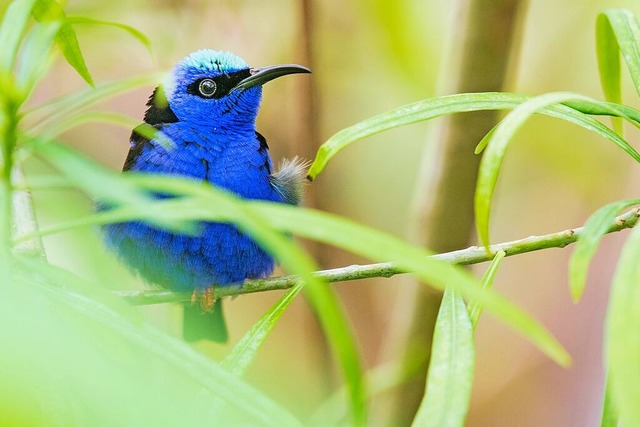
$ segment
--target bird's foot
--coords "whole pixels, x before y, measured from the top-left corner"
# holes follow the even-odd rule
[[[216,301],[216,298],[212,286],[200,292],[196,288],[191,295],[191,303],[194,304],[199,300],[201,309],[205,312],[210,312],[212,311]]]

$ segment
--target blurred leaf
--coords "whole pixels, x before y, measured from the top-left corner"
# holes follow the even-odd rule
[[[621,86],[621,75],[620,68],[619,47],[609,21],[606,14],[600,14],[596,21],[596,48],[601,84],[606,101],[622,103]],[[622,135],[622,120],[613,117],[612,122],[615,131]]]
[[[551,358],[562,365],[570,364],[570,357],[564,348],[535,320],[500,295],[489,290],[481,289],[477,280],[464,269],[433,258],[428,257],[431,253],[419,247],[411,245],[385,233],[324,212],[269,204],[258,204],[250,202],[272,226],[300,236],[336,246],[375,261],[392,262],[402,270],[413,273],[424,282],[440,289],[448,287],[460,293],[466,298],[477,301],[482,304],[495,315],[520,332]]]
[[[33,139],[27,147],[42,156],[46,161],[61,171],[71,179],[77,187],[85,191],[99,201],[109,204],[129,204],[143,208],[154,199],[148,194],[150,193],[142,191],[120,176],[90,162],[70,149],[51,140]],[[162,223],[167,226],[170,224]]]
[[[526,96],[511,93],[489,92],[451,95],[423,100],[396,108],[386,113],[369,118],[338,132],[329,138],[319,149],[309,171],[309,178],[314,179],[326,166],[330,159],[347,146],[354,142],[377,133],[397,127],[449,114],[474,111],[512,109],[528,100]],[[640,155],[626,147],[623,139],[598,121],[582,113],[579,109],[593,109],[592,114],[600,114],[624,117],[637,127],[640,121],[640,112],[630,107],[620,107],[614,104],[595,101],[579,95],[567,99],[577,104],[575,109],[566,105],[548,105],[536,112],[565,120],[597,133],[611,140],[640,162]]]
[[[37,0],[32,12],[35,19],[40,22],[56,21],[62,23],[56,38],[56,42],[67,61],[89,85],[94,86],[93,80],[87,67],[82,53],[79,46],[75,31],[70,24],[61,6],[54,0]]]
[[[323,212],[271,203],[236,200],[236,207],[242,205],[269,226],[293,234],[336,246],[376,261],[393,262],[402,270],[416,274],[421,280],[439,289],[449,286],[470,300],[475,300],[526,337],[551,358],[562,365],[570,364],[570,357],[564,348],[535,320],[497,293],[481,289],[477,280],[462,268],[427,256],[431,254],[422,248],[408,244],[394,237],[351,221]],[[177,201],[172,200],[157,202],[157,208],[124,206],[109,212],[88,217],[41,231],[42,234],[59,231],[69,227],[104,223],[108,221],[125,221],[138,219],[161,218],[174,220],[231,221],[242,227],[237,216],[232,215],[233,211],[225,212],[223,193],[206,186],[193,185],[191,181],[169,177],[142,175],[130,175],[129,179],[146,189],[187,196]],[[253,230],[244,229],[251,234]]]
[[[151,56],[153,57],[153,52],[150,40],[148,38],[145,34],[132,26],[120,23],[100,20],[84,17],[73,16],[67,18],[67,22],[72,25],[83,24],[98,26],[104,26],[116,28],[124,31],[128,33],[144,46]]]
[[[367,394],[362,365],[358,355],[354,334],[346,320],[346,315],[332,288],[325,285],[312,285],[304,288],[306,294],[313,307],[316,314],[320,321],[327,336],[329,343],[341,366],[346,383],[350,404],[351,416],[354,426],[367,426],[368,407],[366,398]]]
[[[608,9],[599,15],[597,22],[597,35],[599,39],[604,37],[602,49],[606,49],[606,53],[600,51],[600,42],[598,45],[598,55],[602,53],[605,57],[599,59],[599,66],[606,60],[607,77],[614,79],[606,84],[609,86],[617,85],[617,90],[610,87],[604,92],[613,90],[612,96],[616,95],[615,91],[619,91],[620,84],[619,79],[619,63],[618,65],[617,76],[610,75],[616,71],[612,60],[613,53],[612,51],[614,42],[611,38],[613,32],[615,36],[615,42],[619,48],[626,63],[637,92],[640,96],[640,25],[636,17],[629,10],[621,9]],[[616,53],[616,61],[618,61],[617,52]],[[600,78],[605,79],[604,74]]]
[[[219,415],[210,403],[220,398],[226,402],[224,417],[230,424],[241,421],[249,425],[281,426],[300,426],[299,422],[288,412],[262,394],[185,344],[140,321],[138,310],[126,305],[109,293],[45,262],[20,258],[12,285],[0,287],[0,340],[12,349],[0,353],[4,381],[0,387],[1,402],[12,396],[24,396],[31,404],[12,409],[11,413],[40,419],[35,425],[87,425],[98,426],[121,425],[201,425],[203,421]],[[0,411],[0,420],[6,420],[4,411]]]
[[[283,268],[290,273],[299,275],[305,283],[304,289],[318,317],[332,349],[342,369],[349,393],[351,415],[355,426],[365,425],[367,417],[366,392],[361,365],[355,344],[355,339],[346,319],[344,312],[331,288],[326,286],[323,281],[311,274],[316,269],[313,260],[300,248],[287,238],[272,231],[269,227],[277,228],[281,231],[289,231],[272,225],[268,214],[256,209],[253,202],[247,202],[221,190],[208,185],[194,185],[193,181],[171,177],[141,174],[130,177],[134,181],[150,190],[195,196],[194,199],[185,201],[189,207],[175,211],[178,216],[185,215],[191,219],[214,221],[222,219],[221,215],[248,234],[277,259]],[[273,206],[280,206],[280,203],[258,202],[258,205]],[[298,211],[297,207],[285,206]],[[213,212],[212,206],[216,207],[217,212]]]
[[[53,138],[69,130],[88,123],[103,123],[115,125],[127,129],[136,129],[136,133],[139,133],[150,139],[154,139],[158,130],[152,126],[144,123],[140,125],[140,120],[135,119],[118,113],[99,111],[80,111],[75,114],[70,115],[60,122],[54,123],[47,127],[46,131],[41,132],[41,135],[46,135],[47,138]]]
[[[259,348],[264,342],[281,317],[285,310],[301,290],[302,286],[298,285],[289,290],[278,302],[261,317],[234,347],[222,363],[222,365],[232,373],[239,376],[243,375],[247,367],[251,364],[255,357]]]
[[[409,363],[402,365],[396,361],[386,362],[374,367],[366,372],[366,382],[369,386],[369,399],[393,390],[413,378],[427,362],[428,355],[421,346],[415,346],[410,349],[411,353]],[[328,425],[339,425],[345,417],[345,407],[344,402],[346,394],[346,390],[343,385],[322,402],[314,411],[305,424],[310,426],[324,427]]]
[[[633,426],[640,425],[640,365],[640,267],[640,228],[636,227],[632,231],[624,246],[616,269],[610,294],[605,333],[605,352],[611,388],[612,396],[619,410],[621,425],[626,426]]]
[[[36,0],[16,0],[11,3],[6,10],[0,26],[0,72],[8,73],[12,70],[20,43],[35,4]]]
[[[496,253],[489,266],[482,278],[481,285],[483,289],[488,289],[492,287],[496,274],[500,265],[507,253],[501,250]],[[475,330],[483,307],[475,301],[471,301],[468,305],[469,316],[473,329]]]
[[[486,144],[487,148],[481,160],[478,173],[475,196],[475,211],[477,232],[481,243],[486,247],[490,245],[489,232],[491,204],[498,177],[507,148],[514,135],[529,117],[553,105],[571,101],[580,101],[584,103],[600,104],[601,108],[606,105],[579,94],[559,92],[545,94],[529,99],[517,107],[504,118],[495,128],[489,138],[483,139],[476,152],[481,151]],[[594,122],[583,126],[610,140],[637,161],[640,162],[640,154],[621,137],[600,123],[594,120]],[[627,116],[612,106],[612,115],[617,115],[627,118]]]
[[[584,230],[579,236],[572,256],[569,263],[569,283],[572,298],[574,302],[578,302],[582,296],[586,282],[587,274],[590,262],[594,255],[602,238],[609,229],[616,216],[620,211],[632,206],[640,204],[640,199],[633,199],[614,202],[604,206],[599,209],[589,217],[584,226]]]
[[[347,381],[350,393],[352,415],[357,425],[362,425],[366,417],[366,404],[362,370],[352,334],[345,316],[330,288],[323,286],[323,281],[312,274],[316,267],[312,259],[293,241],[268,227],[263,218],[240,199],[227,192],[207,184],[184,178],[130,174],[123,176],[108,172],[98,165],[59,145],[51,142],[37,143],[30,148],[65,174],[76,181],[78,187],[101,200],[107,200],[117,204],[125,203],[122,209],[113,209],[96,217],[113,221],[114,216],[125,214],[123,219],[143,219],[165,227],[178,227],[181,232],[190,232],[193,228],[184,228],[195,220],[224,221],[233,223],[241,230],[247,233],[279,261],[283,268],[291,273],[300,275],[306,286],[305,290],[317,314]],[[168,194],[190,194],[200,197],[200,200],[170,199],[166,202],[180,207],[172,211],[152,208],[153,204],[162,204],[149,198],[141,199],[141,195],[146,195],[150,191]],[[190,217],[186,221],[182,218],[185,214]],[[139,186],[146,183],[146,187]]]
[[[58,128],[68,127],[66,120],[70,120],[69,116],[79,111],[83,112],[89,107],[99,102],[105,101],[113,97],[131,90],[150,85],[157,84],[161,77],[159,74],[144,75],[137,76],[126,79],[113,82],[101,83],[90,89],[62,96],[25,112],[25,117],[35,122],[30,128],[31,132],[47,133],[51,127]]]
[[[7,178],[4,176],[0,182],[0,256],[0,277],[6,278],[11,276],[12,262],[12,246],[11,242],[12,236],[11,232],[12,222],[12,188]],[[6,286],[0,280],[0,288]]]
[[[602,410],[601,422],[600,427],[617,427],[619,422],[619,415],[611,394],[611,389],[608,378],[606,380]]]
[[[24,100],[33,89],[37,82],[43,77],[49,66],[51,61],[51,54],[50,50],[55,38],[59,31],[60,27],[60,22],[52,22],[35,25],[28,34],[24,42],[23,48],[20,53],[19,69],[16,73],[16,82],[20,91],[21,95],[20,103],[24,102]]]
[[[475,352],[473,340],[473,328],[464,302],[461,297],[447,287],[442,300],[435,325],[431,355],[426,384],[425,394],[412,425],[414,427],[427,427],[432,426],[447,427],[464,426],[464,422],[468,409],[473,379]]]

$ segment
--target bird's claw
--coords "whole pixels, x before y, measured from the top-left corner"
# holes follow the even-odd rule
[[[196,288],[191,295],[191,303],[194,304],[199,300],[201,309],[205,312],[211,312],[215,304],[217,298],[216,298],[212,287],[203,290],[200,294]]]

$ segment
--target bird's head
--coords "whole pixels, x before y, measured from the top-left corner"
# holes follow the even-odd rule
[[[193,53],[177,64],[172,73],[168,76],[163,85],[164,94],[168,103],[168,107],[178,120],[208,124],[221,127],[253,127],[260,103],[263,84],[278,77],[295,73],[310,73],[309,69],[298,65],[290,64],[259,68],[251,68],[239,57],[229,52],[209,50],[200,50]]]

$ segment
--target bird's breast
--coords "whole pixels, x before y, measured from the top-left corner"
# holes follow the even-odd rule
[[[245,198],[278,201],[279,196],[271,184],[269,177],[271,170],[271,161],[267,149],[263,147],[257,139],[255,133],[231,133],[216,132],[214,128],[208,128],[184,125],[177,123],[163,128],[162,132],[171,140],[171,144],[154,140],[143,149],[132,169],[137,171],[168,174],[191,177],[195,179],[207,181]]]

